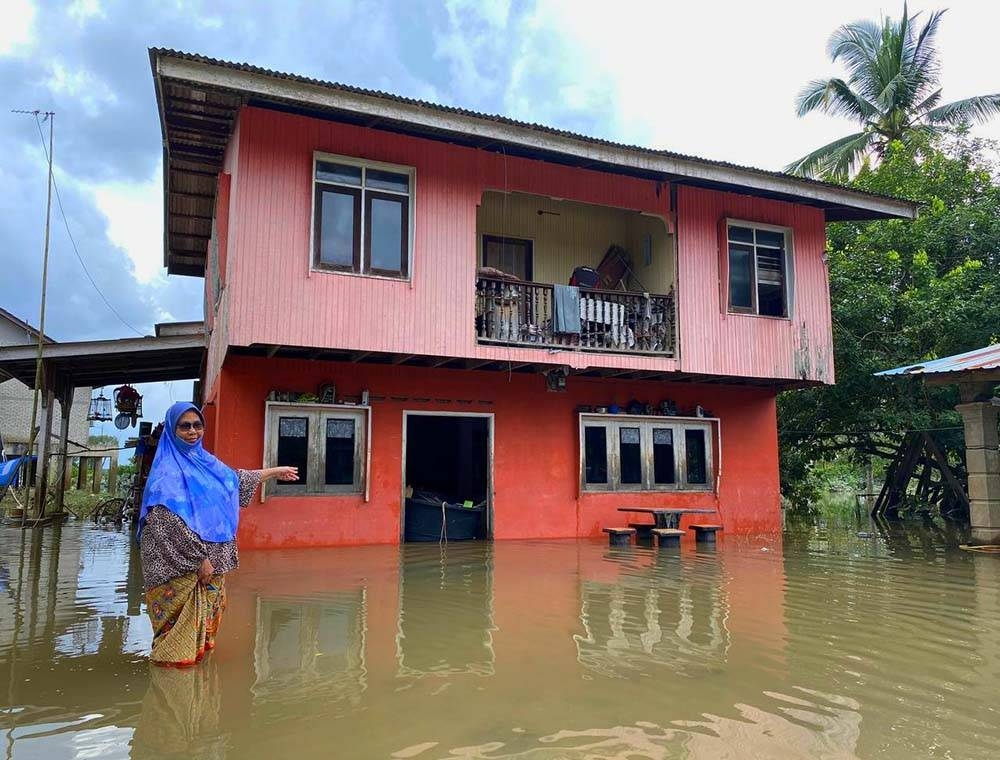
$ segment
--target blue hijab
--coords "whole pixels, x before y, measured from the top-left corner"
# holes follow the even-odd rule
[[[239,480],[235,471],[204,450],[201,438],[194,444],[190,444],[178,437],[175,432],[178,421],[185,412],[194,411],[203,418],[197,406],[189,402],[177,402],[167,410],[164,425],[143,494],[139,523],[139,536],[150,509],[161,505],[180,517],[190,529],[206,542],[225,542],[235,538],[239,514]]]

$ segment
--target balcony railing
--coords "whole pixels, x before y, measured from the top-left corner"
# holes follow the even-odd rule
[[[476,291],[476,326],[478,342],[546,348],[552,347],[590,351],[673,356],[675,348],[675,308],[673,294],[660,295],[579,288],[579,332],[556,332],[554,307],[554,286],[547,284],[530,283],[489,277],[478,277]],[[566,328],[565,320],[559,327]]]

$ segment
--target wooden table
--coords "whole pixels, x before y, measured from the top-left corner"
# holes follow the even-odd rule
[[[679,528],[680,516],[684,514],[715,514],[716,510],[712,509],[694,508],[670,508],[648,507],[622,507],[617,511],[626,512],[648,513],[654,516],[654,523],[653,527],[660,528]]]

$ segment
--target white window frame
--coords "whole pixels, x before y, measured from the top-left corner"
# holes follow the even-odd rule
[[[579,481],[581,493],[610,492],[713,492],[716,486],[715,448],[719,439],[719,418],[604,414],[579,414]],[[653,428],[667,428],[673,431],[676,482],[671,484],[658,484],[653,482],[653,453],[652,434]],[[586,483],[586,458],[585,427],[605,427],[608,483]],[[642,464],[642,483],[621,483],[620,440],[619,429],[639,427]],[[706,483],[687,483],[687,463],[685,434],[686,430],[702,430],[706,437]]]
[[[267,401],[265,406],[264,455],[263,468],[277,466],[278,421],[280,417],[306,417],[309,421],[308,466],[307,481],[300,484],[279,486],[272,481],[265,484],[261,491],[261,502],[272,496],[302,496],[363,495],[367,503],[369,496],[371,445],[371,408],[366,406],[334,404],[306,404]],[[355,465],[354,482],[349,485],[327,485],[321,482],[325,468],[323,441],[325,434],[326,421],[332,419],[351,419],[355,421],[354,461]]]
[[[311,202],[309,261],[311,272],[376,278],[395,281],[409,282],[413,275],[416,205],[416,171],[415,167],[368,160],[347,156],[316,151],[311,165],[310,186]],[[373,169],[407,175],[409,179],[407,196],[408,202],[406,275],[394,276],[371,271],[369,254],[366,248],[366,233],[367,229],[365,176],[368,169]],[[342,187],[361,191],[360,230],[360,271],[323,265],[318,262],[316,232],[316,188],[320,184],[335,187]],[[316,179],[317,164],[321,161],[359,167],[362,171],[361,187]],[[378,190],[377,192],[404,197],[404,194],[394,191]]]
[[[792,311],[794,288],[794,239],[793,228],[766,224],[744,220],[726,218],[725,223],[725,252],[727,269],[726,292],[726,307],[729,314],[761,317],[767,319],[776,319],[791,320]],[[758,280],[757,243],[753,242],[753,262],[751,290],[752,304],[750,309],[739,307],[734,308],[732,304],[731,277],[729,258],[729,247],[731,242],[740,245],[749,245],[742,241],[731,241],[729,232],[732,226],[748,228],[761,231],[782,233],[784,237],[784,248],[782,261],[784,277],[783,297],[784,301],[784,315],[763,315],[759,313],[758,296]]]

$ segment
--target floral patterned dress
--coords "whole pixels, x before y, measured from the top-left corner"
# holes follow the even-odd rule
[[[215,644],[215,639],[226,604],[224,575],[239,566],[236,541],[216,542],[203,541],[179,516],[164,507],[152,507],[147,515],[140,541],[140,552],[148,614],[152,623],[154,635],[151,659],[157,665],[186,666],[196,664]],[[240,507],[244,507],[250,502],[261,481],[261,470],[238,470]],[[199,583],[197,572],[206,558],[212,563],[216,573],[207,585]]]

